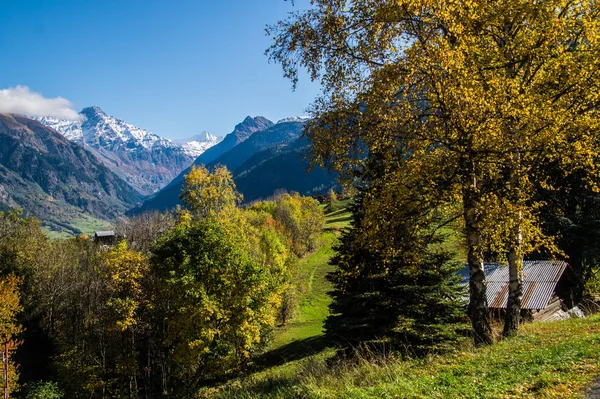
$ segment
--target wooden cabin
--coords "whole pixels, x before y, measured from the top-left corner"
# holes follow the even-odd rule
[[[116,241],[116,236],[114,232],[115,231],[97,231],[94,235],[94,242],[104,245],[113,245]]]

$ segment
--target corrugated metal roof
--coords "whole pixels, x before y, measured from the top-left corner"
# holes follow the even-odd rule
[[[557,282],[566,267],[566,263],[562,261],[523,261],[523,267],[524,281],[545,282]],[[488,275],[486,266],[486,280],[489,281],[508,282],[509,278],[509,271],[507,266],[495,267]]]
[[[104,237],[113,236],[115,235],[114,231],[99,231],[95,232],[95,235],[99,237]]]
[[[554,291],[556,283],[554,282],[535,282],[525,281],[523,284],[523,288],[522,309],[542,309],[546,307]],[[486,294],[488,301],[489,308],[506,308],[508,297],[508,282],[487,282],[487,287]]]
[[[524,276],[522,306],[523,309],[542,309],[546,307],[554,292],[555,287],[567,266],[566,262],[560,261],[523,261],[523,272]],[[488,302],[490,308],[506,308],[508,296],[508,284],[509,280],[508,267],[502,267],[497,264],[485,264],[486,280],[486,294]],[[468,277],[462,283],[468,283]]]
[[[485,263],[484,266],[484,271],[486,278],[499,268],[502,268],[503,266],[497,263]],[[469,272],[469,268],[466,264],[465,268],[461,269],[458,273],[463,279],[461,283],[464,284],[468,284],[470,276]]]

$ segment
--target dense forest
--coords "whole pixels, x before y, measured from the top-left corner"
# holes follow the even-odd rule
[[[295,313],[300,287],[295,276],[297,259],[317,246],[325,219],[317,201],[294,194],[280,194],[270,201],[257,202],[246,208],[239,208],[240,196],[235,189],[231,175],[224,167],[210,173],[204,168],[193,168],[187,176],[182,198],[187,208],[173,213],[153,213],[119,221],[116,231],[121,240],[110,247],[81,236],[66,240],[50,241],[42,230],[39,221],[11,212],[0,214],[1,310],[2,342],[8,342],[10,393],[31,398],[72,398],[151,397],[165,395],[185,395],[204,383],[220,379],[239,371],[265,346],[275,326],[285,323]]]

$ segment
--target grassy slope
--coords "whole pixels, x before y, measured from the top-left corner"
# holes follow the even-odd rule
[[[307,288],[297,316],[286,326],[277,331],[270,349],[274,350],[301,340],[309,340],[323,336],[323,324],[329,313],[328,305],[332,302],[328,292],[332,287],[326,279],[326,275],[333,269],[328,263],[334,252],[332,248],[336,243],[340,230],[348,226],[351,216],[345,208],[328,214],[321,247],[314,252],[301,259],[299,265],[303,281],[305,281]],[[347,207],[347,202],[342,202],[341,206]]]
[[[590,318],[548,323],[535,323],[524,326],[518,336],[486,348],[474,348],[465,342],[453,353],[421,360],[407,360],[387,359],[378,363],[363,361],[351,364],[345,363],[332,367],[323,360],[323,356],[316,356],[304,361],[276,368],[210,392],[206,391],[206,397],[252,398],[583,398],[587,386],[600,372],[600,314]]]
[[[321,335],[323,323],[328,314],[328,309],[331,299],[327,293],[330,289],[330,284],[326,279],[326,274],[332,269],[328,262],[333,253],[332,245],[337,239],[334,232],[329,231],[324,233],[322,238],[323,244],[318,250],[301,260],[300,265],[302,275],[307,284],[307,291],[302,301],[298,315],[294,318],[290,324],[282,328],[276,332],[271,348],[276,349],[291,342]]]
[[[82,213],[65,222],[65,226],[50,226],[46,225],[45,229],[50,238],[55,239],[64,239],[72,237],[80,232],[91,236],[96,231],[112,230],[113,226],[110,222],[93,217],[93,216]]]
[[[327,294],[329,286],[324,277],[331,267],[326,263],[333,253],[331,246],[335,243],[338,230],[349,224],[349,214],[343,210],[328,214],[322,248],[301,260],[301,271],[310,284],[298,315],[288,326],[277,331],[271,349],[263,360],[262,368],[245,378],[232,381],[224,385],[203,390],[199,397],[214,398],[465,398],[518,398],[525,397],[560,398],[581,398],[587,384],[600,373],[600,316],[552,323],[538,323],[525,325],[518,336],[487,348],[474,348],[466,339],[452,353],[420,360],[404,360],[389,358],[376,362],[338,363],[333,367],[328,360],[333,358],[336,352],[323,338],[323,323],[328,313],[329,298]]]

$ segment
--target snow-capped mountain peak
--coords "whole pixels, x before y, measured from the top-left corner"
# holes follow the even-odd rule
[[[175,143],[179,144],[185,153],[195,158],[197,157],[209,148],[220,142],[224,137],[218,137],[208,132],[204,131],[201,133],[188,138],[183,139],[175,140]]]
[[[161,137],[146,130],[127,123],[121,119],[108,115],[98,106],[84,108],[80,113],[87,119],[82,124],[82,131],[83,141],[87,144],[93,146],[97,146],[109,149],[124,148],[128,150],[135,150],[136,147],[141,146],[149,150],[156,148],[170,148],[178,146],[170,140]]]
[[[216,142],[220,141],[221,137],[218,137],[208,132],[205,131],[195,136],[193,141],[207,142],[211,142],[215,141]]]
[[[79,120],[67,120],[48,117],[34,118],[43,124],[56,130],[68,139],[85,147],[99,157],[105,164],[137,189],[140,193],[149,194],[161,188],[191,164],[198,155],[221,140],[207,133],[198,135],[191,141],[182,143],[161,137],[149,131],[128,123],[118,118],[109,115],[97,106],[85,107],[80,113],[84,117]]]
[[[203,132],[188,138],[173,140],[177,143],[181,144],[190,142],[194,141],[201,142],[211,142],[215,141],[216,142],[220,141],[221,137],[218,137],[206,131],[203,131]]]
[[[277,122],[277,124],[291,122],[304,123],[309,121],[313,118],[310,116],[293,116],[295,117],[290,117],[282,119]]]
[[[97,115],[108,116],[99,106],[93,105],[94,106],[84,108],[84,109],[79,113],[84,115],[88,114]]]

